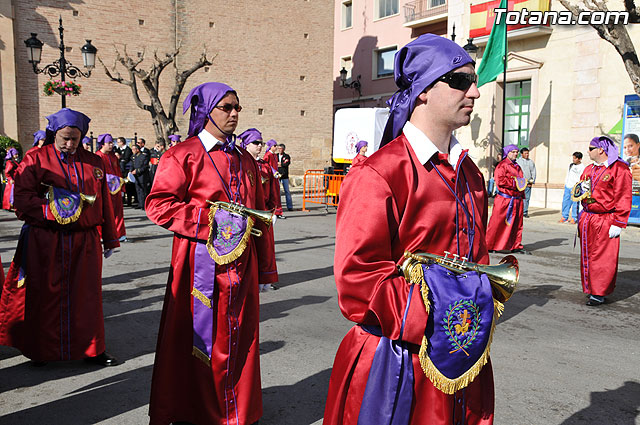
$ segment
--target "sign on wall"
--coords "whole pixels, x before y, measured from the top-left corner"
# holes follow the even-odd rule
[[[501,0],[494,0],[470,6],[470,30],[469,37],[476,38],[489,35],[495,20],[495,16],[494,9],[499,7]],[[525,8],[529,11],[539,11],[544,12],[549,11],[550,0],[508,0],[508,11],[518,11]],[[509,24],[507,27],[509,31],[532,26],[528,24],[519,24],[513,25]]]

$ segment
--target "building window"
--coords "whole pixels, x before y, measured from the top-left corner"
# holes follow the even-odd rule
[[[347,81],[350,81],[352,74],[353,63],[352,58],[351,56],[346,56],[341,58],[341,67],[340,69],[344,68],[347,72]]]
[[[347,29],[352,27],[352,21],[353,11],[352,2],[353,1],[349,0],[347,1],[343,1],[342,4],[342,29]]]
[[[429,0],[429,8],[432,8],[446,4],[446,0]]]
[[[506,100],[505,123],[506,132],[505,145],[514,144],[520,147],[529,146],[530,116],[531,84],[531,80],[523,80],[525,81],[507,82],[506,87]]]
[[[398,14],[399,12],[399,0],[375,0],[375,18],[378,19]]]
[[[374,51],[374,58],[375,70],[374,75],[378,78],[393,76],[394,68],[394,57],[397,50],[397,46],[392,46],[394,47],[385,48]]]

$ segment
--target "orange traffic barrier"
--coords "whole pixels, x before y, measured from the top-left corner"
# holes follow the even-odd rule
[[[316,204],[323,205],[327,208],[330,206],[338,207],[340,188],[345,176],[341,174],[327,174],[322,170],[307,170],[304,175],[303,192],[303,211],[310,211],[306,208],[306,204]]]

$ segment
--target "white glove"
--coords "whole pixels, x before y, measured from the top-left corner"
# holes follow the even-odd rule
[[[112,249],[108,249],[104,251],[104,258],[107,259],[113,254],[114,250]]]
[[[616,238],[620,236],[622,229],[623,228],[613,225],[611,225],[609,231],[609,238]]]
[[[278,218],[278,216],[274,214],[273,217],[272,222],[272,226],[275,227],[276,222]]]

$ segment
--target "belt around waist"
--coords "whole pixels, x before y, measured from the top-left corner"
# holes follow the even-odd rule
[[[372,325],[357,324],[361,329],[370,334],[378,337],[382,337],[382,331],[380,326]],[[418,355],[421,346],[406,342],[405,342],[407,348],[410,353]]]

